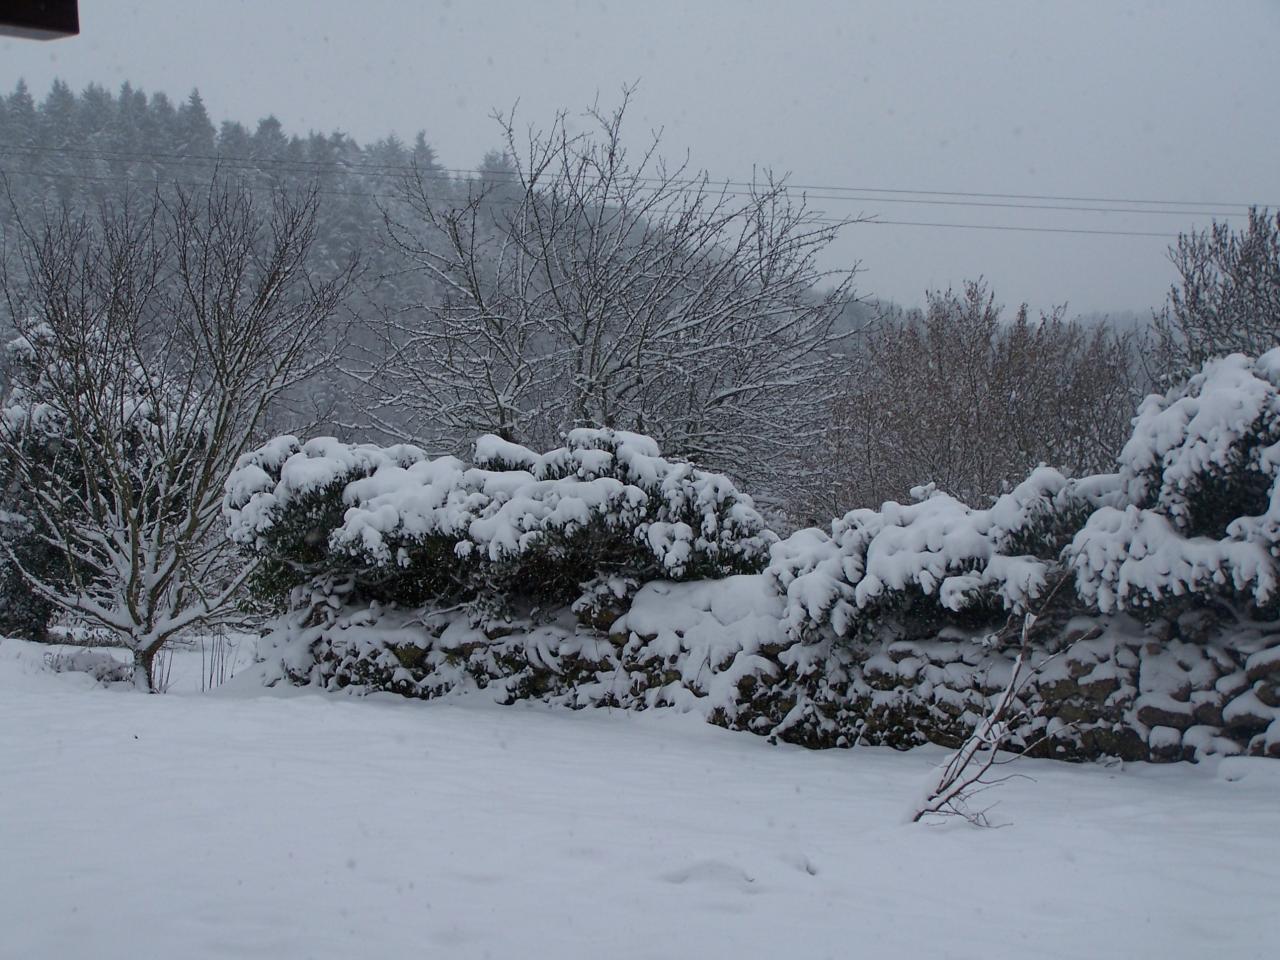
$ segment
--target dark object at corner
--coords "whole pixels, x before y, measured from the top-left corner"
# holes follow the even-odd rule
[[[0,36],[42,40],[48,40],[79,35],[78,0],[5,0],[0,6]]]

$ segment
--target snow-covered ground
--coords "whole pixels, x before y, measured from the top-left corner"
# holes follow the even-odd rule
[[[167,692],[190,692],[207,691],[219,686],[253,665],[258,639],[255,635],[230,632],[219,637],[211,636],[176,640],[165,647],[158,656],[156,672],[159,684]],[[33,658],[65,670],[87,669],[86,661],[109,659],[123,665],[131,665],[132,654],[124,648],[56,643],[40,646],[28,645],[23,659]]]
[[[0,952],[4,958],[300,957],[809,958],[1274,958],[1280,942],[1280,762],[1238,757],[1199,765],[1105,767],[1022,761],[1013,769],[1031,775],[992,794],[1003,829],[904,824],[902,815],[943,753],[938,749],[810,752],[716,729],[691,716],[495,706],[477,698],[428,703],[263,690],[248,671],[210,695],[184,683],[164,697],[100,687],[84,675],[47,673],[40,648],[4,639],[0,649]]]

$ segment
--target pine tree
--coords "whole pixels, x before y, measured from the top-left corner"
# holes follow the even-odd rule
[[[8,98],[7,108],[9,129],[6,145],[31,149],[39,145],[39,134],[37,114],[35,104],[25,81],[20,79],[17,84],[14,91]]]
[[[181,155],[196,157],[209,157],[214,154],[216,132],[198,90],[193,90],[185,103],[178,110],[179,142],[178,151]]]

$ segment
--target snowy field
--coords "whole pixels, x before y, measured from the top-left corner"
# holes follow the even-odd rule
[[[3,958],[301,957],[912,958],[1271,958],[1280,950],[1280,762],[1237,758],[1196,766],[1080,766],[1023,760],[1016,769],[1035,777],[1000,789],[996,829],[904,824],[903,815],[943,751],[867,749],[813,753],[719,730],[691,716],[497,707],[481,699],[427,703],[262,690],[249,670],[210,695],[187,681],[163,697],[98,686],[85,675],[47,673],[39,647],[5,639],[0,645],[0,951]]]

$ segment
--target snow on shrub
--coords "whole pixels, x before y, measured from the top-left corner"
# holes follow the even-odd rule
[[[976,509],[931,488],[917,488],[915,504],[885,503],[879,510],[857,509],[832,523],[830,534],[816,529],[801,531],[775,547],[768,573],[777,590],[786,597],[785,623],[792,636],[806,636],[826,626],[838,636],[849,636],[887,613],[910,611],[914,617],[956,619],[956,614],[969,613],[979,620],[1025,608],[1044,593],[1061,548],[1093,505],[1115,496],[1116,478],[1101,476],[1084,482],[1070,481],[1052,468],[1042,467],[986,509]]]
[[[761,569],[775,540],[748,499],[726,478],[662,456],[652,439],[618,430],[572,430],[564,447],[541,454],[489,435],[476,441],[474,467],[452,457],[431,458],[414,446],[349,445],[327,437],[304,442],[284,436],[245,456],[228,482],[225,509],[230,537],[264,561],[258,591],[277,598],[317,577],[349,579],[361,595],[407,605],[441,601],[523,597],[568,603],[579,597],[588,608],[629,593],[646,580],[712,578]]]
[[[52,603],[31,590],[21,572],[23,568],[47,577],[57,569],[62,559],[37,536],[35,528],[27,516],[0,508],[0,636],[17,637],[32,640],[44,640],[55,611]],[[5,472],[0,467],[0,478]]]
[[[1061,569],[1075,573],[1076,601],[1102,613],[1129,611],[1176,615],[1185,605],[1239,598],[1259,608],[1275,606],[1280,533],[1280,348],[1254,360],[1239,354],[1211,361],[1192,380],[1164,395],[1149,396],[1140,407],[1115,473],[1070,480],[1044,466],[985,510],[972,508],[944,493],[922,488],[918,502],[851,511],[825,531],[803,530],[774,548],[768,576],[786,599],[786,625],[794,637],[828,627],[839,637],[886,625],[885,616],[915,619],[924,630],[947,623],[977,624],[1029,606]]]
[[[55,609],[47,599],[36,597],[21,573],[24,569],[49,584],[66,584],[70,579],[60,525],[71,525],[85,521],[74,493],[91,485],[84,466],[86,458],[77,454],[76,447],[117,446],[126,452],[132,470],[128,479],[138,487],[148,465],[146,439],[159,428],[134,369],[126,369],[121,383],[111,383],[106,405],[123,411],[123,428],[113,432],[89,417],[72,427],[76,411],[69,410],[56,384],[66,379],[72,362],[56,353],[54,331],[43,323],[5,344],[3,359],[6,384],[0,411],[0,439],[8,448],[0,463],[0,629],[36,639],[42,635]],[[104,474],[93,479],[103,490],[112,491],[112,478]],[[92,356],[100,352],[100,341],[90,340],[85,349]],[[19,460],[29,461],[31,468],[23,472]]]
[[[1158,608],[1192,595],[1237,596],[1263,607],[1275,602],[1276,559],[1280,552],[1280,491],[1280,352],[1277,348],[1254,360],[1238,354],[1207,362],[1200,373],[1163,396],[1152,395],[1139,407],[1132,436],[1120,454],[1119,475],[1127,502],[1102,507],[1089,517],[1065,553],[1076,573],[1079,595],[1103,612]]]
[[[1280,350],[1254,362],[1238,356],[1212,363],[1186,387],[1143,403],[1116,473],[1073,479],[1045,466],[982,509],[929,487],[914,490],[915,502],[851,511],[826,530],[808,528],[780,542],[729,480],[662,457],[652,439],[608,430],[574,430],[561,448],[542,454],[489,435],[476,442],[473,465],[406,446],[383,447],[281,437],[242,459],[228,485],[225,506],[231,536],[264,564],[259,590],[292,601],[263,645],[280,665],[267,679],[426,697],[484,687],[504,702],[533,698],[564,705],[697,710],[714,723],[810,745],[960,743],[1006,686],[1012,663],[989,635],[1010,613],[1051,608],[1032,652],[1047,661],[1019,703],[1018,745],[1056,756],[1170,760],[1216,753],[1280,753],[1279,684],[1273,625],[1220,617],[1221,598],[1268,602],[1275,590],[1280,442]],[[1117,612],[1147,609],[1165,621],[1156,627]]]
[[[1138,409],[1131,437],[1120,454],[1119,471],[1126,484],[1128,501],[1139,507],[1160,510],[1183,534],[1221,537],[1230,522],[1240,516],[1262,514],[1266,509],[1280,455],[1280,348],[1253,359],[1237,354],[1207,362],[1201,372],[1164,395],[1149,395]]]

